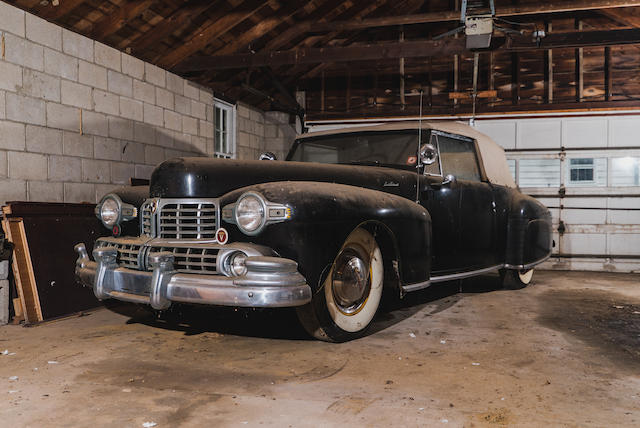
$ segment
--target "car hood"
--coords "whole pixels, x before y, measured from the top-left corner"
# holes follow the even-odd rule
[[[399,169],[371,166],[340,165],[298,162],[238,160],[202,158],[178,158],[164,161],[153,172],[150,183],[150,197],[178,198],[185,197],[216,198],[230,191],[255,184],[282,181],[307,181],[336,183],[368,188],[409,198],[415,198],[416,180],[416,172]]]

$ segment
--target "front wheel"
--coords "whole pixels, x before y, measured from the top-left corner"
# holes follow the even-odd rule
[[[365,229],[357,229],[349,235],[329,271],[320,290],[315,294],[310,303],[297,309],[298,318],[306,331],[317,339],[333,342],[345,342],[362,336],[370,325],[378,309],[382,294],[384,276],[382,254],[373,236]]]
[[[527,286],[531,283],[534,271],[532,268],[528,270],[501,270],[500,274],[502,281],[503,288],[513,290],[525,288]]]

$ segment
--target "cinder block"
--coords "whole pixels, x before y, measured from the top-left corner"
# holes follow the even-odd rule
[[[83,59],[92,63],[94,59],[94,42],[90,39],[65,29],[62,30],[63,50],[64,52],[74,57]]]
[[[10,62],[28,67],[42,72],[44,68],[44,48],[39,45],[22,38],[17,37],[10,34],[5,34],[5,60]]]
[[[6,178],[8,173],[7,156],[7,152],[3,150],[0,150],[0,178]]]
[[[103,136],[108,136],[108,123],[107,116],[101,113],[99,113],[83,110],[82,116],[82,120],[83,132],[87,134]]]
[[[10,150],[16,150],[21,151],[25,149],[25,125],[21,123],[17,123],[5,121],[0,121],[0,148]]]
[[[149,63],[145,63],[145,81],[146,81],[157,86],[164,87],[166,86],[166,71],[163,69]]]
[[[191,115],[191,100],[185,97],[179,95],[175,95],[175,111],[182,114],[187,115]]]
[[[0,2],[0,29],[17,35],[23,37],[25,36],[25,12],[13,6],[3,2]]]
[[[135,178],[146,179],[150,179],[152,173],[155,168],[155,166],[149,165],[135,165]]]
[[[144,103],[143,110],[143,118],[144,122],[152,125],[161,126],[164,124],[163,109],[159,107],[146,103]]]
[[[79,61],[79,67],[78,78],[79,82],[100,89],[107,90],[107,69],[101,66],[97,65],[84,61]]]
[[[72,57],[48,48],[44,48],[44,69],[46,73],[62,77],[69,80],[76,81],[78,80],[78,60]]]
[[[92,109],[92,89],[88,86],[83,85],[63,80],[62,79],[61,84],[62,103],[86,109]]]
[[[38,180],[47,180],[47,157],[41,154],[20,152],[8,152],[8,161],[9,177],[13,179]]]
[[[111,162],[111,177],[112,183],[121,184],[129,184],[129,179],[135,176],[135,169],[134,164],[129,163],[115,162]]]
[[[237,149],[237,153],[238,159],[245,160],[254,160],[256,157],[253,149],[243,146],[239,146]]]
[[[155,137],[155,129],[153,126],[143,123],[138,122],[134,122],[134,140],[137,142],[151,144],[156,144]]]
[[[181,79],[183,83],[183,87],[184,95],[185,96],[194,100],[199,100],[200,95],[200,91],[199,89],[194,83],[187,80]]]
[[[27,183],[28,193],[28,200],[34,202],[63,202],[64,198],[63,183],[57,182],[35,181],[30,181]]]
[[[155,104],[155,87],[151,84],[147,83],[137,80],[133,80],[133,97],[138,100],[151,104]]]
[[[62,105],[56,103],[48,102],[46,107],[47,115],[47,125],[48,127],[74,131],[80,131],[80,120],[81,118],[79,109]]]
[[[6,113],[7,119],[33,124],[41,125],[45,125],[45,104],[42,100],[19,95],[11,93],[6,94]]]
[[[122,141],[121,144],[121,156],[122,160],[127,162],[134,163],[141,163],[141,164],[145,162],[145,146],[146,145],[129,141]]]
[[[0,79],[0,89],[6,90],[14,92],[21,90],[23,84],[22,75],[22,68],[16,65],[6,62],[0,61],[0,76],[3,76]]]
[[[133,97],[133,79],[130,77],[118,72],[112,70],[108,70],[108,91],[121,95],[129,97]]]
[[[212,105],[214,101],[213,92],[210,90],[204,89],[200,89],[199,96],[200,101],[206,104]]]
[[[182,128],[183,132],[189,134],[194,135],[198,135],[198,120],[195,118],[190,117],[186,116],[183,116],[183,121]]]
[[[64,183],[64,201],[68,203],[96,203],[95,185],[90,183]]]
[[[144,75],[144,62],[130,55],[125,54],[121,54],[122,66],[122,72],[136,79],[143,79]]]
[[[30,152],[34,152],[52,154],[62,154],[62,131],[33,125],[26,125],[26,149]]]
[[[212,105],[206,105],[206,121],[213,123],[214,121],[214,106]]]
[[[94,49],[94,53],[95,63],[106,67],[116,71],[121,71],[121,55],[119,51],[101,43],[95,41]]]
[[[164,161],[165,157],[164,148],[157,146],[149,145],[145,145],[145,164],[156,165]]]
[[[120,141],[114,139],[103,137],[96,136],[93,138],[94,148],[94,157],[97,159],[120,160],[121,156],[120,151]]]
[[[203,103],[198,101],[192,100],[191,103],[191,115],[200,119],[206,120],[206,104]]]
[[[120,105],[119,96],[111,93],[96,89],[93,89],[93,99],[94,107],[95,111],[109,114],[114,115],[119,115],[120,111],[119,109]]]
[[[51,76],[44,73],[28,69],[24,69],[23,78],[23,94],[35,98],[53,101],[60,102],[60,79],[56,77]]]
[[[249,118],[250,116],[250,112],[248,108],[244,105],[240,104],[238,104],[237,109],[238,116],[246,118]]]
[[[213,124],[202,120],[199,120],[199,135],[206,138],[213,138]]]
[[[26,16],[26,37],[35,42],[59,51],[62,50],[62,28],[34,15],[27,13]]]
[[[254,109],[250,109],[250,120],[260,123],[264,123],[264,114],[261,112]]]
[[[194,150],[203,155],[207,153],[207,139],[202,137],[198,137],[192,134],[191,139],[191,145]]]
[[[92,158],[93,156],[93,137],[87,135],[83,135],[76,132],[69,132],[65,131],[63,134],[63,154],[71,156],[76,156]]]
[[[172,110],[174,109],[174,94],[166,89],[160,88],[156,88],[156,105]]]
[[[110,162],[104,160],[82,159],[82,181],[86,182],[101,183],[110,183]]]
[[[49,181],[80,182],[82,178],[82,166],[80,158],[68,156],[49,156],[48,165],[48,173]]]
[[[27,201],[26,192],[26,183],[24,180],[4,179],[0,179],[0,205],[4,205],[7,201]]]
[[[0,90],[0,120],[5,119],[6,117],[6,97],[5,92]]]
[[[173,131],[165,130],[167,129],[157,128],[156,133],[155,144],[168,148],[174,147],[174,135]]]
[[[174,132],[174,148],[183,151],[192,151],[193,149],[191,145],[191,136],[187,134],[184,134],[180,132]]]
[[[184,95],[184,79],[172,73],[168,72],[166,74],[166,88],[170,91],[179,95]]]
[[[120,96],[120,116],[137,121],[143,121],[143,102],[129,98]]]
[[[183,152],[179,150],[170,149],[166,149],[165,152],[166,159],[170,159],[180,157],[183,155]]]
[[[127,140],[133,140],[133,122],[128,119],[112,117],[109,117],[108,121],[109,125],[109,137]]]
[[[182,131],[182,120],[180,114],[170,110],[164,109],[164,126],[169,129],[178,131]]]
[[[96,202],[100,201],[105,195],[112,192],[116,186],[117,185],[111,184],[101,184],[97,183],[95,184],[96,194]]]

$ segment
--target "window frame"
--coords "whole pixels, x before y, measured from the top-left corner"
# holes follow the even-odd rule
[[[596,174],[596,158],[592,157],[582,157],[578,158],[567,158],[568,162],[568,185],[597,185]],[[574,180],[572,177],[572,172],[575,170],[591,170],[591,180]],[[577,160],[591,160],[591,164],[574,164],[572,163]]]
[[[214,121],[213,128],[213,157],[220,158],[228,158],[233,159],[237,156],[236,133],[236,123],[237,109],[236,105],[218,99],[214,99],[213,108],[213,116]],[[221,129],[219,132],[218,124],[220,123],[218,115],[218,109],[221,116],[223,111],[227,112],[226,130],[227,142],[227,152],[217,150],[218,134],[223,132]]]
[[[440,150],[440,145],[437,137],[440,136],[465,142],[472,143],[473,150],[475,155],[475,159],[478,170],[479,179],[478,182],[488,182],[488,181],[479,149],[477,140],[473,138],[457,134],[453,134],[435,129],[432,129],[430,133],[429,141],[431,144],[431,137],[435,135],[436,137],[437,144],[436,148],[438,153],[438,158],[440,173],[440,175],[432,174],[424,174],[427,175],[439,177],[444,177],[446,173],[443,169],[442,160],[442,156]],[[469,180],[472,181],[476,180]]]

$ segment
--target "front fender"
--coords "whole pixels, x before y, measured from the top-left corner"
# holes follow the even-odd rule
[[[235,225],[225,223],[231,240],[254,243],[271,247],[283,257],[295,260],[299,263],[299,269],[312,287],[319,288],[322,273],[333,261],[350,232],[362,224],[375,233],[390,233],[395,249],[401,283],[408,284],[425,281],[429,279],[431,256],[431,217],[425,208],[414,202],[398,196],[364,188],[332,183],[304,182],[275,182],[250,186],[235,190],[223,196],[220,201],[222,207],[235,201],[246,191],[258,192],[271,202],[287,205],[292,209],[292,218],[287,221],[267,226],[263,232],[253,237],[244,235]]]
[[[551,254],[552,246],[552,225],[550,212],[544,205],[535,199],[526,195],[518,193],[513,196],[510,201],[507,229],[507,242],[505,259],[507,267],[522,268],[545,259]]]

